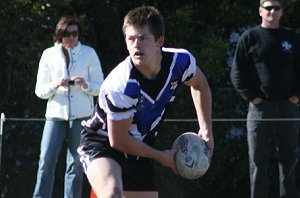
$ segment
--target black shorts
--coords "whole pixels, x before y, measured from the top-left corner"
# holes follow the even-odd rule
[[[122,168],[122,175],[123,189],[126,191],[158,191],[158,188],[156,184],[155,178],[155,174],[152,162],[149,158],[143,158],[139,157],[139,158],[133,156],[127,155],[112,148],[108,145],[104,143],[97,143],[97,145],[89,146],[79,146],[78,152],[80,155],[80,160],[86,172],[88,166],[91,161],[98,158],[102,157],[106,157],[114,159]]]

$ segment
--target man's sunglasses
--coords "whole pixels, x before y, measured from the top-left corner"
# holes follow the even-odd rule
[[[63,33],[63,37],[70,37],[72,34],[73,37],[77,37],[79,33],[77,32],[79,31],[75,31],[69,32],[71,31],[66,31]]]
[[[276,11],[278,11],[283,7],[279,6],[261,6],[261,7],[270,12],[270,11],[274,9]]]

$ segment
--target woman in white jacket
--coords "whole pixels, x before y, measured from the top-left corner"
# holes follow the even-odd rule
[[[34,192],[33,197],[52,197],[52,190],[54,181],[55,169],[61,148],[66,138],[67,140],[67,148],[64,197],[73,198],[82,196],[82,180],[83,172],[76,149],[77,149],[80,139],[81,121],[92,114],[94,107],[93,97],[98,95],[101,84],[103,80],[103,75],[99,59],[94,49],[88,46],[81,44],[79,40],[80,26],[77,20],[72,17],[67,16],[61,18],[56,27],[54,34],[54,45],[44,51],[40,60],[37,77],[35,93],[40,99],[47,99],[46,120],[41,142],[40,153],[39,166],[37,174],[37,179]]]

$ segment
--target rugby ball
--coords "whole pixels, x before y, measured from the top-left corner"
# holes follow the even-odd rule
[[[177,149],[177,152],[175,154],[175,161],[178,174],[183,177],[187,179],[196,179],[204,175],[208,169],[210,165],[211,156],[210,155],[210,151],[207,146],[204,140],[201,139],[196,133],[192,132],[185,132],[177,137],[172,145],[172,149]]]

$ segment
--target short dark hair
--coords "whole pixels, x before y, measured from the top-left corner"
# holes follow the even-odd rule
[[[164,36],[165,32],[165,29],[164,20],[159,11],[155,7],[149,6],[142,6],[133,9],[129,11],[125,17],[124,16],[123,28],[122,28],[124,36],[126,36],[125,34],[126,28],[130,26],[141,27],[145,25],[149,25],[150,32],[154,35],[156,41],[160,36]]]
[[[53,35],[53,41],[56,42],[61,43],[62,41],[63,36],[68,26],[72,25],[76,25],[78,27],[79,35],[80,37],[80,31],[81,29],[79,21],[74,17],[70,16],[63,16],[58,22],[56,26],[56,28]]]
[[[280,3],[281,6],[282,4],[282,0],[260,0],[260,7],[264,2],[269,1],[275,1]]]

